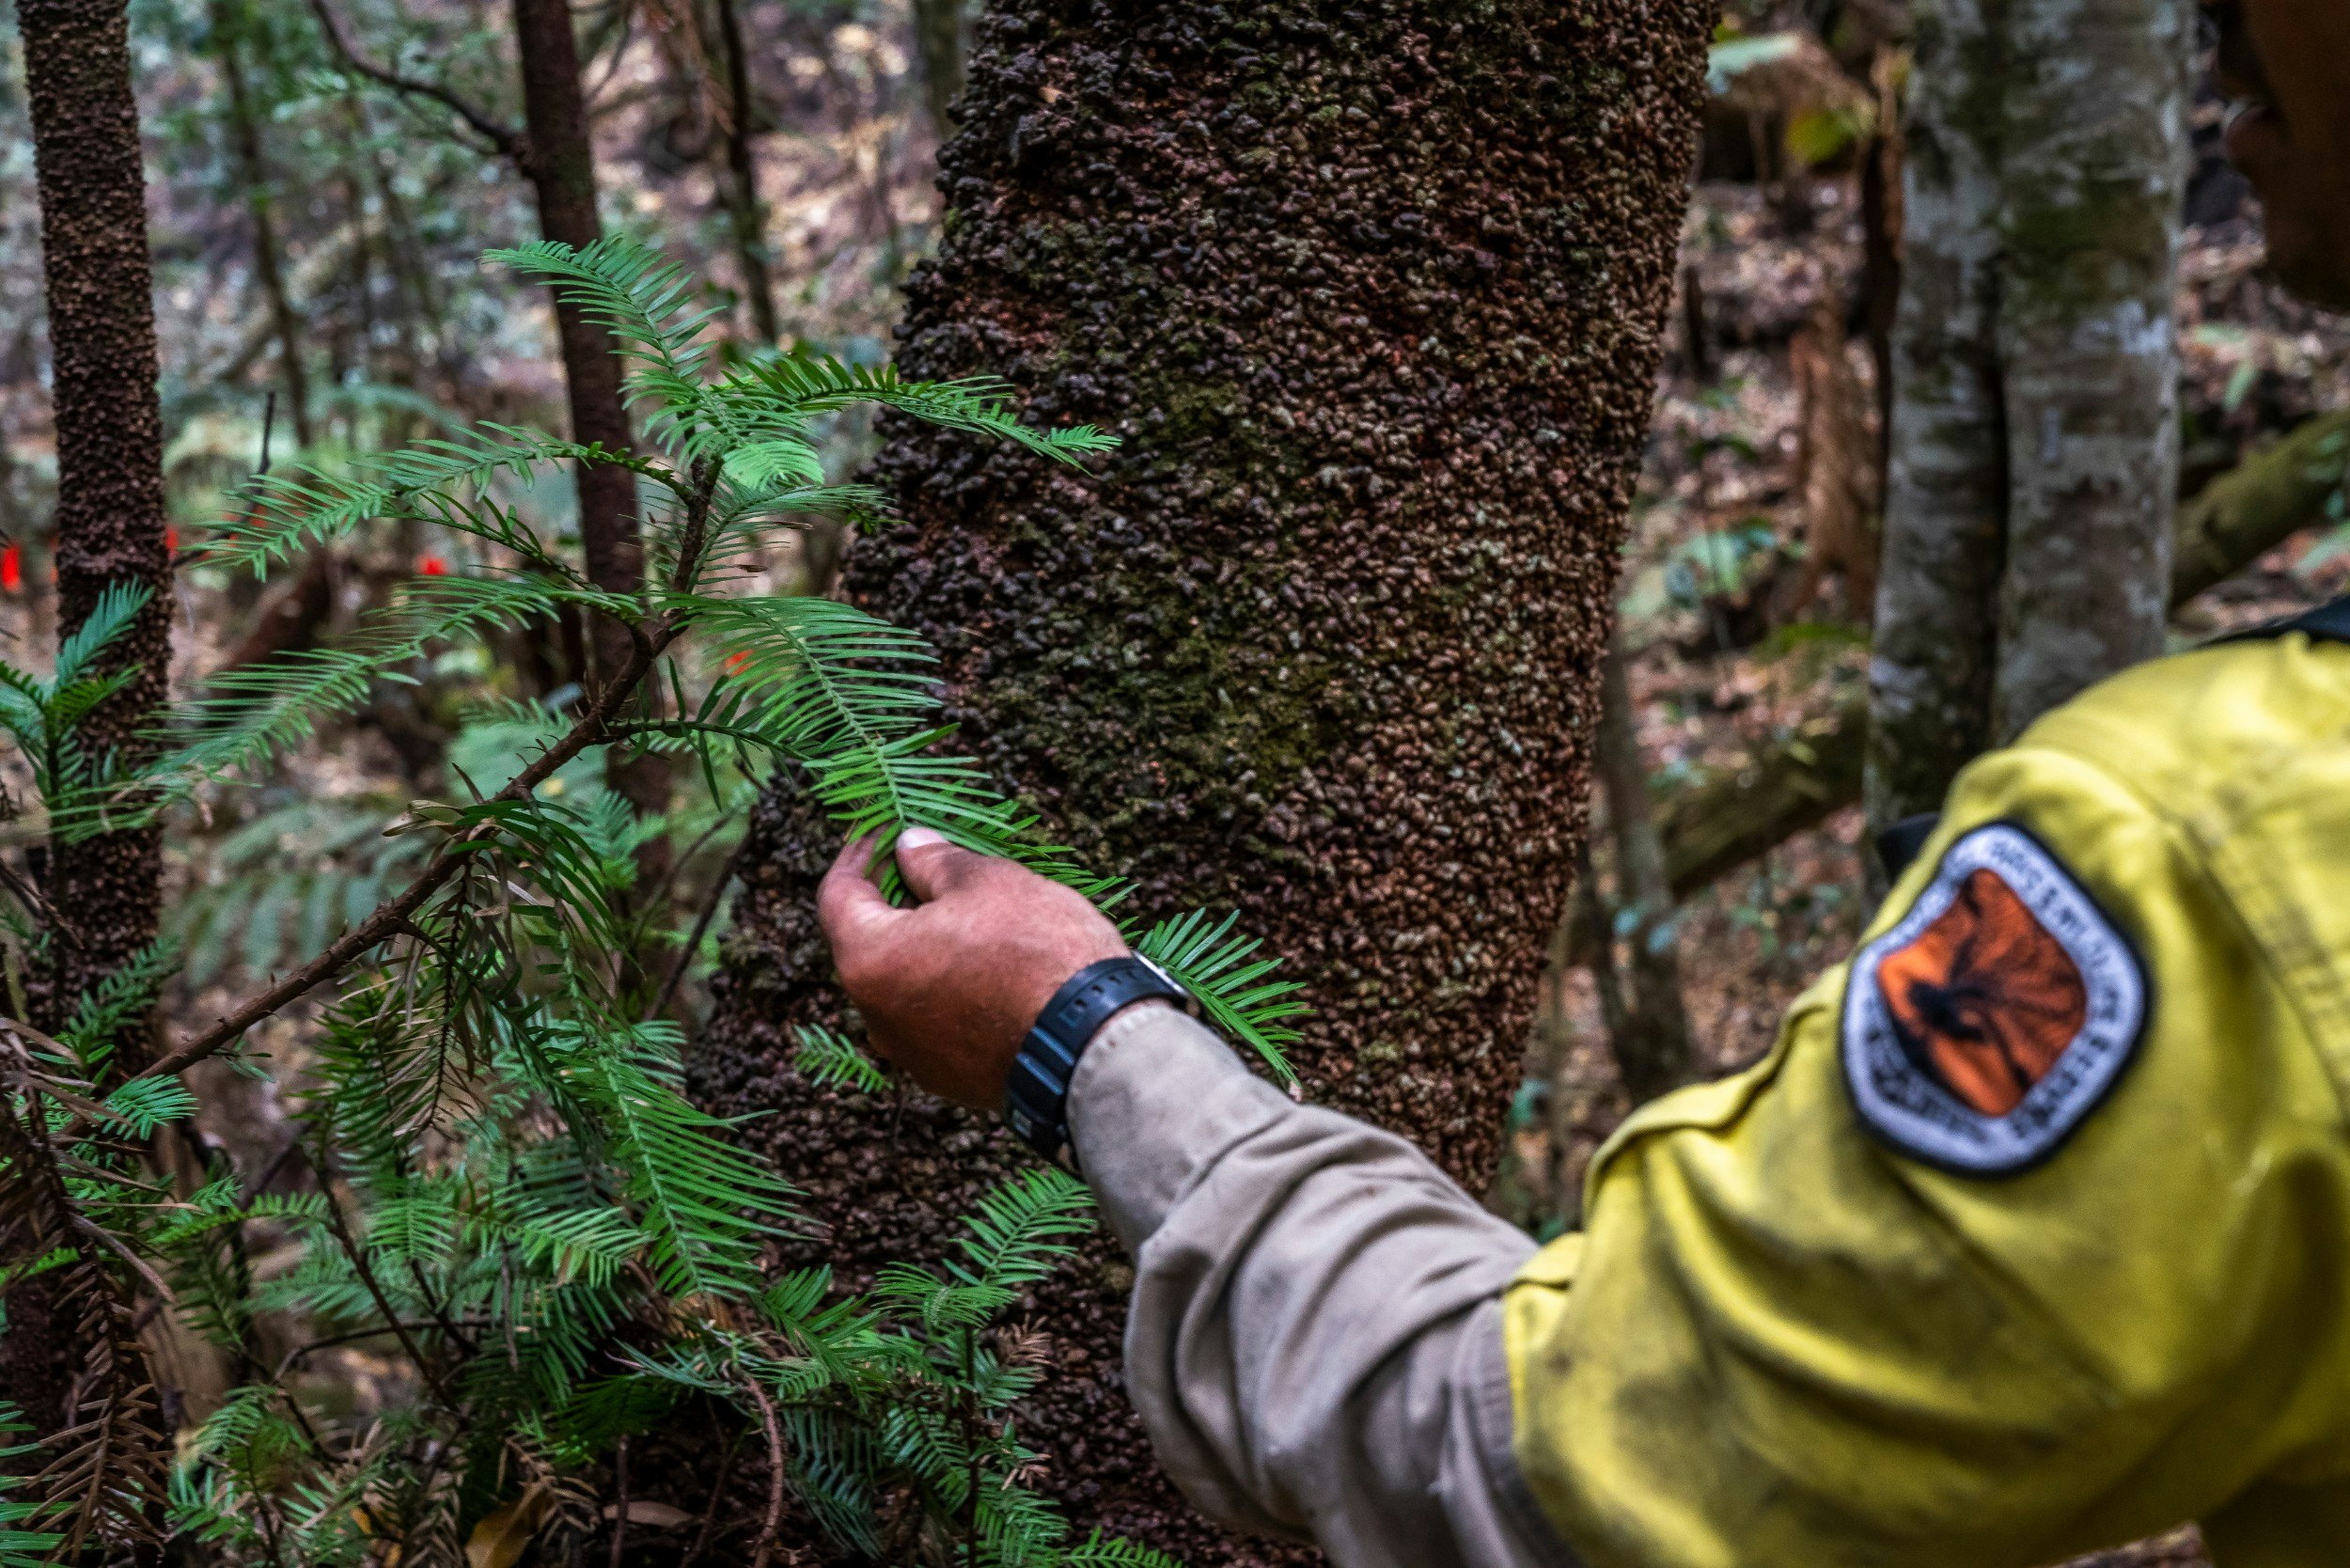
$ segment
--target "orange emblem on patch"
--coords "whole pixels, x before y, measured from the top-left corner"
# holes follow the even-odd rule
[[[2088,991],[2075,959],[1996,871],[1978,868],[1966,876],[1950,906],[1913,940],[1882,956],[1877,981],[1904,1053],[1961,1100],[1986,1117],[2002,1117],[2013,1111],[2080,1035],[2088,1016]]]

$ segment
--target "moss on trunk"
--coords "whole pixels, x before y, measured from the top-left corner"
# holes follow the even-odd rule
[[[911,374],[1007,376],[1041,421],[1099,421],[1126,443],[1093,480],[947,434],[899,428],[882,462],[911,522],[853,551],[843,591],[935,640],[961,738],[1042,814],[1055,839],[1136,879],[1136,914],[1234,907],[1308,984],[1317,1011],[1296,1058],[1312,1096],[1404,1131],[1473,1186],[1486,1180],[1583,820],[1589,745],[1623,511],[1645,431],[1713,12],[1708,0],[1092,7],[1012,0],[979,24],[960,133],[941,156],[948,214],[942,255],[915,279],[900,363]],[[810,1188],[845,1272],[934,1249],[969,1194],[1023,1157],[991,1126],[917,1097],[888,1105],[811,1091],[789,1068],[788,1026],[837,1007],[812,908],[813,877],[838,840],[785,784],[760,807],[728,964],[697,1087],[719,1109],[773,1112],[746,1129]],[[1193,1563],[1267,1560],[1198,1522],[1155,1472],[1116,1369],[1127,1272],[1105,1240],[1041,1291],[1032,1323],[1056,1336],[1058,1361],[1023,1427],[1079,1518],[1174,1548]]]

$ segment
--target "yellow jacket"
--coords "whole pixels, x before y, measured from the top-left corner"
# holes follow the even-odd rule
[[[1545,1248],[1520,1271],[1502,1304],[1517,1465],[1543,1512],[1594,1568],[1994,1567],[2044,1562],[2199,1517],[2221,1568],[2350,1564],[2350,647],[2297,635],[2178,655],[2112,679],[1964,773],[1940,824],[1872,925],[1859,956],[1810,989],[1760,1065],[1646,1106],[1601,1152],[1588,1183],[1585,1231]]]

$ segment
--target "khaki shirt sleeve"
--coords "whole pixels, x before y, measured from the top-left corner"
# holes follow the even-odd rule
[[[1136,1259],[1136,1283],[1126,1340],[1127,1387],[1163,1464],[1196,1506],[1236,1529],[1316,1541],[1341,1568],[1517,1568],[1570,1562],[1513,1471],[1497,1297],[1533,1246],[1522,1232],[1490,1215],[1405,1142],[1334,1112],[1297,1105],[1248,1072],[1218,1038],[1172,1008],[1147,1005],[1114,1018],[1082,1058],[1070,1095],[1073,1142],[1113,1229]]]

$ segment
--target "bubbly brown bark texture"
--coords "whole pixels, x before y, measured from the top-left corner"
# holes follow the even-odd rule
[[[1487,1180],[1584,816],[1587,769],[1623,514],[1647,421],[1713,15],[1708,0],[1115,7],[1010,0],[979,24],[960,133],[942,153],[946,242],[914,282],[900,362],[911,376],[1003,375],[1040,422],[1099,421],[1125,443],[1092,478],[949,434],[900,427],[882,462],[910,521],[851,553],[845,595],[934,639],[958,736],[1090,864],[1133,876],[1132,915],[1234,909],[1305,983],[1316,1012],[1294,1057],[1309,1096],[1406,1132],[1473,1188]],[[1027,1158],[989,1122],[912,1094],[885,1103],[814,1091],[791,1070],[790,1027],[838,1008],[811,904],[815,875],[838,840],[785,779],[758,810],[728,967],[695,1084],[715,1108],[763,1114],[744,1134],[774,1152],[835,1228],[825,1254],[854,1278],[885,1259],[942,1253],[969,1198]],[[1058,1348],[1021,1428],[1078,1519],[1173,1549],[1193,1564],[1287,1560],[1209,1529],[1157,1474],[1117,1370],[1128,1272],[1104,1238],[1040,1291],[1029,1318]]]
[[[76,736],[91,757],[137,755],[164,698],[168,657],[169,576],[156,347],[138,119],[131,85],[126,13],[120,0],[28,0],[18,8],[33,126],[53,371],[57,459],[56,557],[60,635],[79,628],[108,586],[124,580],[148,586],[153,595],[130,632],[112,646],[103,664],[140,671],[128,687],[84,720]],[[53,847],[45,892],[72,927],[56,945],[45,999],[35,998],[35,1023],[53,1023],[70,1013],[74,999],[155,937],[159,916],[160,829],[149,827]],[[125,1042],[133,1059],[144,1047]]]
[[[153,590],[146,609],[105,656],[105,667],[138,670],[127,688],[86,717],[76,733],[89,755],[136,755],[165,695],[170,606],[158,374],[138,115],[132,89],[126,9],[120,0],[22,0],[18,11],[34,137],[52,366],[57,461],[56,552],[59,635],[79,628],[109,584],[129,580]],[[54,1027],[72,1012],[75,1001],[157,934],[162,833],[154,827],[54,845],[48,858],[45,895],[69,922],[27,992],[34,1024]],[[99,1325],[59,1272],[21,1283],[8,1297],[8,1332],[0,1337],[0,1397],[20,1404],[41,1435],[66,1419],[66,1398]],[[120,1043],[117,1061],[133,1066],[146,1059],[147,1043],[134,1033]]]

